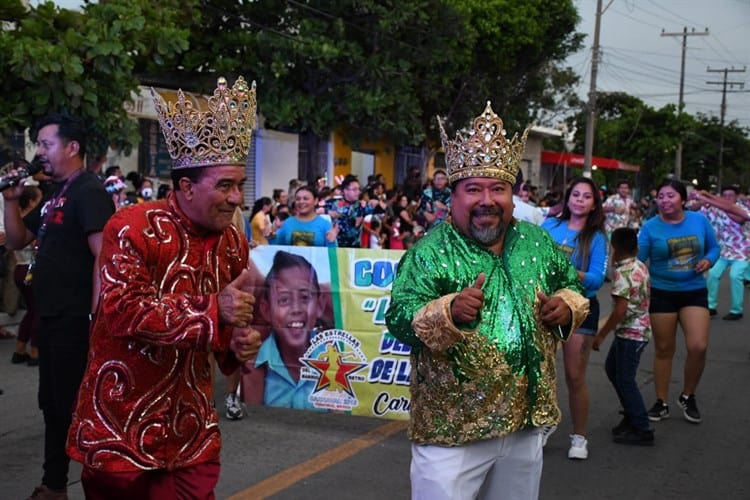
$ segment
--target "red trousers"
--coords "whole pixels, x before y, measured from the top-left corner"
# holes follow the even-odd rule
[[[220,465],[218,461],[204,463],[173,471],[159,470],[138,472],[120,473],[99,471],[88,467],[84,467],[81,477],[84,492],[87,500],[130,500],[134,499],[185,500],[215,500],[214,490],[219,478]]]

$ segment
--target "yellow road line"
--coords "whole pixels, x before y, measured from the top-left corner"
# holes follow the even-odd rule
[[[312,475],[340,462],[354,455],[407,428],[409,422],[401,421],[392,421],[374,429],[335,448],[327,451],[305,462],[284,470],[230,497],[229,500],[257,500],[269,497]]]

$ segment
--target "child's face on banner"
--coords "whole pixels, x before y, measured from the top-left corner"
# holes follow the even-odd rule
[[[307,346],[309,338],[309,333],[322,313],[323,309],[320,303],[320,295],[311,279],[310,270],[298,266],[280,271],[271,285],[264,305],[265,313],[277,336],[277,341],[281,344],[297,347]]]

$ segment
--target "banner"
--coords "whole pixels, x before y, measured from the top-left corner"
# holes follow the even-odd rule
[[[261,332],[264,340],[255,362],[245,364],[242,379],[242,395],[244,402],[317,411],[331,411],[393,419],[409,419],[410,348],[392,337],[387,330],[385,314],[390,302],[390,289],[403,251],[289,246],[258,246],[251,251],[251,270],[254,277],[255,311],[254,327]]]

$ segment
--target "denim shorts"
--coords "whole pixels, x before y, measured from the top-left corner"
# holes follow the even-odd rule
[[[600,306],[597,297],[589,297],[590,305],[590,309],[588,314],[581,325],[575,332],[576,333],[587,335],[595,335],[598,330],[598,325],[600,313]]]
[[[658,289],[652,287],[651,291],[649,313],[674,313],[685,307],[699,307],[708,308],[707,293],[707,288],[684,291],[669,291]]]

